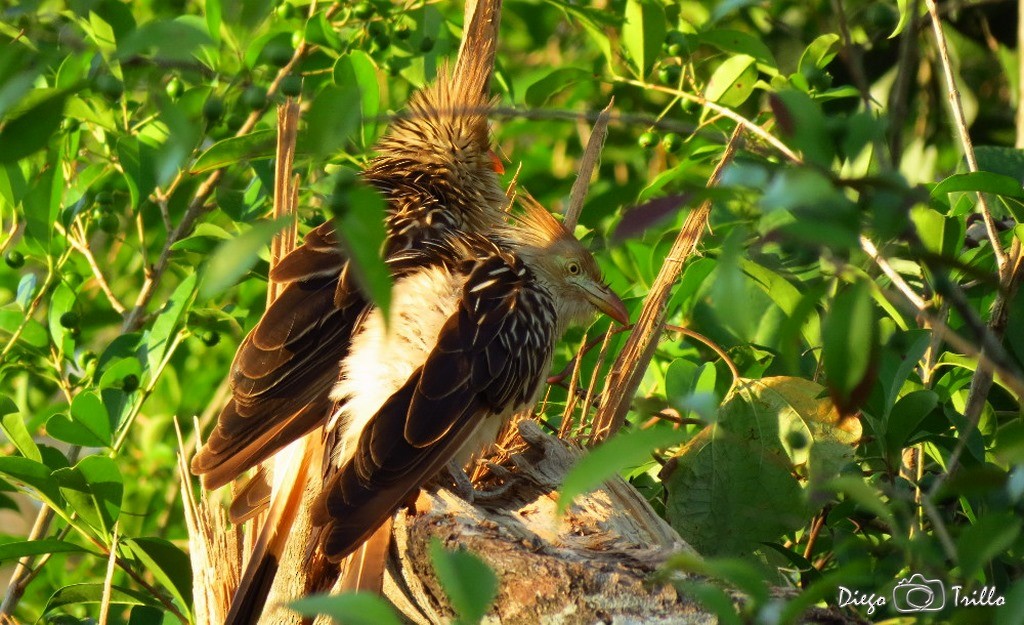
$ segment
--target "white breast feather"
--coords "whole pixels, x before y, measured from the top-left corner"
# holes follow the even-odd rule
[[[382,311],[374,309],[362,324],[353,340],[349,354],[342,366],[341,376],[331,393],[332,400],[339,401],[347,398],[347,402],[332,418],[329,428],[341,427],[345,428],[339,456],[335,460],[339,466],[349,459],[355,448],[354,444],[362,430],[387,399],[404,384],[412,373],[424,363],[444,324],[456,310],[466,276],[454,276],[442,268],[432,267],[403,278],[393,286],[389,328],[384,327]]]

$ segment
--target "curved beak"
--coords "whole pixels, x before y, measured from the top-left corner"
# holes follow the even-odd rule
[[[624,304],[617,294],[613,292],[610,288],[602,284],[588,284],[582,285],[585,292],[587,300],[599,310],[620,324],[625,325],[629,325],[629,317],[628,312]]]

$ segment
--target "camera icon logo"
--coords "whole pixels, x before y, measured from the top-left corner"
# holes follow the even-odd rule
[[[920,574],[914,574],[908,579],[900,580],[893,590],[892,596],[894,608],[901,613],[934,612],[942,610],[945,605],[945,591],[943,583],[936,579],[926,579]]]

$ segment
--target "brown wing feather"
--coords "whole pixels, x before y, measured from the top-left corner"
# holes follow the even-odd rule
[[[286,267],[290,281],[243,342],[235,356],[230,375],[232,398],[220,414],[217,425],[204,446],[192,460],[192,471],[203,476],[204,485],[211,489],[223,486],[244,471],[265,460],[289,443],[320,425],[328,415],[331,405],[329,394],[339,370],[339,364],[347,352],[353,327],[367,304],[366,300],[349,278],[340,252],[334,246],[334,231],[325,224],[308,234],[305,244],[287,256],[280,266]]]
[[[528,401],[540,383],[552,350],[554,326],[536,319],[552,318],[554,311],[548,296],[536,288],[524,266],[504,255],[495,255],[478,264],[467,279],[459,308],[446,323],[425,363],[384,404],[362,432],[354,457],[334,475],[315,505],[314,521],[325,526],[324,551],[332,561],[344,558],[383,523],[408,496],[444,467],[486,418],[495,418]],[[514,345],[516,358],[508,358]]]

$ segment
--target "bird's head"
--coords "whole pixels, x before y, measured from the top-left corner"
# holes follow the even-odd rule
[[[516,251],[553,297],[558,315],[560,331],[571,325],[586,322],[597,310],[624,325],[629,323],[628,313],[621,299],[604,281],[599,267],[592,254],[557,220],[545,208],[530,197],[526,196],[520,199],[525,212],[513,215],[514,224],[509,227],[506,236],[512,241]]]

